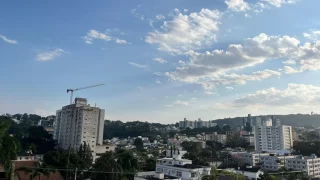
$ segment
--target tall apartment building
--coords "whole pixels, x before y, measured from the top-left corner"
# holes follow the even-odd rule
[[[73,104],[62,107],[62,109],[57,111],[56,116],[55,124],[54,137],[58,142],[59,148],[64,149],[70,149],[77,150],[82,143],[85,142],[90,145],[90,147],[93,152],[93,160],[96,156],[96,145],[103,145],[103,137],[104,121],[105,111],[97,107],[92,107],[88,104],[86,99],[82,98],[75,98],[75,104]]]
[[[283,125],[281,126],[255,126],[254,128],[255,142],[255,149],[257,152],[268,151],[266,152],[275,151],[281,151],[279,150],[285,151],[289,151],[291,150],[293,145],[292,136],[292,127]]]
[[[179,128],[192,128],[190,129],[196,128],[209,127],[213,127],[217,125],[217,124],[213,122],[215,121],[202,121],[201,118],[198,118],[198,120],[193,120],[195,121],[189,120],[188,121],[185,117],[183,121],[179,121]]]

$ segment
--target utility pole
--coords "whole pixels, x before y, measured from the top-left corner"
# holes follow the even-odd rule
[[[78,179],[77,178],[77,168],[78,170],[77,166],[75,170],[75,175],[74,180]]]

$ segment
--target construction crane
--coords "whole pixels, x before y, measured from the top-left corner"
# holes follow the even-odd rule
[[[70,104],[72,104],[73,96],[73,92],[76,91],[86,89],[95,87],[104,85],[106,84],[95,84],[97,85],[93,85],[85,87],[73,89],[67,89],[67,93],[71,92],[70,100]]]

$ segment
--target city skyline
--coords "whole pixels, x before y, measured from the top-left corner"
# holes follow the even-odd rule
[[[0,71],[0,113],[35,113],[43,116],[54,115],[56,110],[69,102],[69,95],[65,90],[101,83],[107,84],[101,87],[75,92],[73,97],[81,97],[105,110],[106,119],[126,121],[144,121],[166,123],[182,121],[185,116],[192,120],[200,118],[207,120],[232,117],[242,117],[249,112],[253,115],[303,113],[317,112],[320,106],[319,101],[320,84],[315,77],[320,76],[320,25],[317,20],[320,13],[316,8],[320,2],[313,0],[284,0],[280,1],[264,0],[219,0],[214,2],[207,0],[195,3],[190,0],[152,2],[140,0],[132,2],[110,0],[92,2],[58,1],[21,4],[16,1],[0,2],[0,20],[0,45],[1,52]]]

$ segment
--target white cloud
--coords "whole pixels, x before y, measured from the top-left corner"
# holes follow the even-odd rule
[[[162,76],[163,74],[160,72],[154,72],[154,74],[158,76]]]
[[[157,84],[161,84],[161,81],[157,80],[156,82]]]
[[[127,44],[129,43],[125,40],[120,39],[116,39],[115,43],[116,42],[118,44]]]
[[[247,2],[246,2],[242,0],[226,0],[225,2],[227,5],[229,10],[230,8],[233,11],[246,11],[250,9],[250,8]]]
[[[86,43],[91,44],[92,44],[94,39],[98,39],[106,41],[111,41],[112,39],[111,37],[107,35],[96,30],[93,29],[89,31],[86,36],[83,37],[83,39],[84,39]]]
[[[299,73],[302,71],[297,69],[296,69],[289,66],[284,66],[283,71],[283,72],[287,74]]]
[[[264,2],[268,4],[269,5],[271,5],[279,8],[280,7],[284,4],[292,4],[297,2],[297,0],[263,0],[259,1],[262,3]]]
[[[205,91],[204,93],[207,95],[211,95],[216,94],[214,92],[210,91]]]
[[[158,62],[162,64],[167,63],[167,61],[161,58],[155,58],[152,60]]]
[[[5,36],[0,34],[0,39],[1,39],[5,42],[11,44],[16,44],[19,43],[15,40],[10,39]]]
[[[284,61],[281,63],[288,65],[295,65],[296,63],[296,61],[294,60],[289,60],[291,59]]]
[[[287,107],[296,107],[295,109],[299,107],[307,106],[312,107],[320,105],[319,92],[320,94],[320,87],[318,86],[299,84],[288,84],[288,88],[281,90],[275,88],[271,88],[263,90],[259,90],[252,94],[248,94],[238,98],[228,103],[219,103],[218,106],[229,109],[232,108],[243,108],[251,106],[262,108],[273,107],[280,107],[278,108]]]
[[[137,86],[137,90],[138,89],[141,91],[145,90],[142,88],[144,87],[138,86]]]
[[[206,89],[213,89],[218,84],[225,84],[220,79],[226,79],[229,84],[235,83],[238,84],[250,80],[259,80],[274,76],[281,76],[280,72],[270,70],[266,70],[261,72],[256,72],[251,75],[226,74],[228,72],[260,64],[271,59],[291,60],[284,63],[291,63],[294,61],[300,62],[301,67],[298,67],[298,71],[314,70],[320,70],[320,46],[320,42],[300,44],[299,40],[293,37],[285,36],[269,36],[263,33],[255,37],[246,39],[242,44],[230,44],[226,50],[220,50],[216,49],[211,52],[199,53],[191,51],[188,53],[190,57],[188,62],[179,65],[175,71],[164,73],[172,80],[189,83],[200,84]]]
[[[312,30],[311,33],[303,33],[303,36],[308,39],[311,40],[315,41],[320,40],[320,31],[318,30]]]
[[[188,12],[188,9],[184,9],[184,12]]]
[[[228,87],[224,87],[229,90],[233,90],[234,88],[230,86],[226,86]]]
[[[180,13],[178,13],[174,16],[172,20],[165,21],[159,30],[155,30],[154,32],[149,32],[145,39],[146,42],[152,44],[157,44],[159,50],[168,52],[173,53],[182,53],[193,49],[197,49],[203,46],[211,44],[215,40],[221,14],[218,10],[203,9],[199,12],[192,13],[188,15],[184,15]]]
[[[128,62],[128,64],[134,67],[144,69],[146,70],[150,68],[149,67],[148,65],[143,65],[136,63],[132,62]]]
[[[172,107],[176,105],[187,106],[190,104],[188,103],[190,102],[186,101],[177,100],[173,102],[170,104],[164,106],[167,107]]]
[[[161,14],[157,14],[159,15],[156,15],[156,19],[160,20],[164,20],[165,18],[165,16]]]
[[[48,61],[58,57],[62,55],[65,51],[62,49],[56,49],[52,51],[48,51],[40,53],[36,56],[36,59],[39,61]]]
[[[102,40],[108,42],[113,41],[118,44],[127,44],[129,43],[125,40],[120,39],[116,37],[113,37],[107,34],[108,33],[103,33],[93,29],[92,29],[88,31],[87,35],[82,37],[85,41],[85,43],[90,44],[92,44],[94,40]],[[110,32],[110,30],[108,31],[107,29],[107,32]]]
[[[282,74],[280,72],[272,70],[267,69],[262,71],[257,71],[247,75],[245,74],[240,75],[238,74],[233,73],[231,74],[221,74],[214,77],[208,78],[204,80],[196,82],[199,84],[206,90],[211,90],[216,88],[216,86],[223,85],[235,85],[233,84],[241,85],[246,84],[247,81],[258,81],[272,77],[278,77]]]

